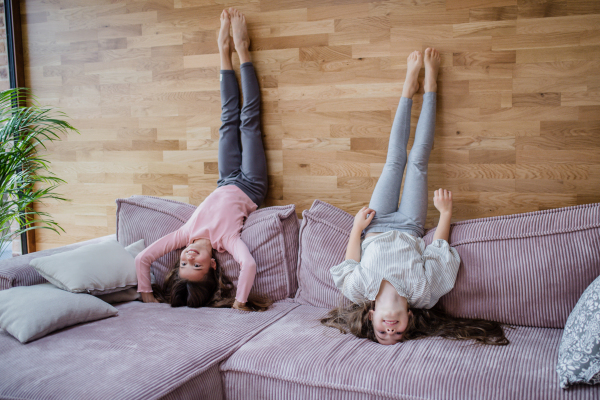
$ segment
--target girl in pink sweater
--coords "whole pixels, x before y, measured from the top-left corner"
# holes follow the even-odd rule
[[[174,306],[202,307],[207,305],[252,310],[260,310],[268,307],[270,301],[250,294],[256,272],[256,264],[246,245],[241,239],[240,235],[243,224],[248,215],[257,209],[265,198],[268,187],[266,161],[260,130],[260,92],[254,69],[250,59],[248,34],[244,15],[233,8],[222,12],[218,42],[221,60],[220,80],[222,109],[218,159],[219,175],[218,187],[198,207],[188,221],[179,229],[153,243],[135,258],[138,281],[138,289],[144,302],[167,302]],[[162,288],[151,285],[150,266],[153,261],[167,253],[185,246],[178,263],[168,276]],[[233,298],[231,282],[220,272],[214,257],[214,251],[221,252],[228,251],[241,266],[237,292]],[[241,61],[240,70],[244,101],[240,114],[239,106],[239,91],[231,60],[233,48],[229,34],[231,25],[233,33],[233,43]]]

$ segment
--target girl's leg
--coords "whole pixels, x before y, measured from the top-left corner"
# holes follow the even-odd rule
[[[221,120],[222,124],[219,130],[218,164],[220,183],[226,178],[240,170],[242,161],[241,146],[238,133],[240,124],[239,109],[239,90],[238,85],[232,65],[231,58],[231,54],[232,48],[229,34],[230,22],[230,17],[225,9],[221,15],[221,28],[219,34],[218,42],[221,59],[220,84],[222,108]]]
[[[267,166],[260,126],[260,91],[255,71],[250,59],[249,44],[245,18],[240,12],[234,9],[230,9],[235,47],[240,59],[241,64],[240,69],[242,89],[244,97],[244,102],[241,112],[240,128],[242,148],[241,177],[241,187],[257,205],[261,204],[265,197],[268,189]]]
[[[251,180],[257,182],[266,183],[267,177],[267,167],[260,125],[260,91],[254,68],[250,61],[241,65],[240,69],[242,86],[244,97],[244,103],[241,112],[241,121],[240,125],[242,148],[242,164],[241,169],[245,176]]]
[[[402,179],[407,158],[406,149],[410,133],[410,120],[412,103],[412,99],[401,97],[392,128],[388,147],[388,151],[385,165],[375,187],[369,205],[370,208],[376,211],[376,216],[381,216],[395,212],[397,210]]]
[[[413,94],[418,90],[418,74],[422,64],[422,57],[420,52],[416,51],[409,55],[408,60],[407,76],[405,82],[402,96],[400,100],[391,131],[386,162],[381,175],[377,183],[370,201],[369,207],[376,211],[376,218],[396,212],[398,208],[398,204],[402,179],[407,158],[406,153],[406,149],[410,133],[410,120]]]
[[[409,155],[403,194],[398,211],[402,216],[407,217],[423,234],[427,212],[428,200],[427,177],[428,163],[434,137],[436,113],[436,94],[437,86],[436,82],[440,61],[439,53],[434,49],[428,48],[425,52],[425,75],[423,104],[416,130],[414,143]]]

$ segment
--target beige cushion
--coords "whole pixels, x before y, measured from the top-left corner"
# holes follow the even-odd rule
[[[101,295],[123,290],[137,285],[137,278],[134,258],[144,247],[143,239],[125,248],[115,240],[111,239],[101,243],[84,246],[71,251],[33,259],[30,263],[44,278],[59,288],[74,293],[87,293],[97,295]]]
[[[28,342],[42,337],[53,331],[79,323],[93,321],[118,314],[117,309],[92,295],[71,293],[60,289],[49,283],[30,286],[16,287],[0,291],[0,328],[4,329],[22,343]]]

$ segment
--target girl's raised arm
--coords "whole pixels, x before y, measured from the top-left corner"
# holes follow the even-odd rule
[[[440,219],[436,230],[434,236],[433,241],[438,239],[442,239],[448,241],[449,237],[451,216],[452,214],[452,194],[450,191],[440,188],[434,192],[434,205],[440,212]]]
[[[254,283],[256,272],[256,263],[247,246],[242,240],[240,236],[236,235],[231,240],[224,243],[226,249],[240,265],[240,272],[235,301],[233,308],[239,308],[244,306],[247,301],[250,291]]]
[[[135,259],[136,270],[138,282],[138,292],[152,294],[150,274],[150,267],[153,261],[174,250],[186,246],[188,241],[185,233],[180,230],[177,230],[165,236],[164,236],[153,243],[137,255]],[[141,295],[144,302],[153,302],[153,297]]]
[[[359,263],[361,259],[361,236],[362,232],[371,222],[375,214],[375,211],[367,207],[363,207],[356,215],[350,235],[346,253],[345,260],[351,259]]]

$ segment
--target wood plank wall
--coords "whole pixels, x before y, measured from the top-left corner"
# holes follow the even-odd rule
[[[353,213],[368,201],[384,163],[391,124],[402,88],[408,53],[434,45],[442,53],[435,143],[430,162],[429,190],[445,187],[455,192],[454,221],[600,202],[600,2],[596,0],[253,0],[233,2],[222,0],[27,0],[22,2],[27,82],[42,103],[62,108],[82,134],[72,135],[50,149],[53,171],[69,183],[60,189],[73,202],[43,205],[67,231],[64,235],[39,232],[37,248],[46,249],[115,232],[115,198],[144,194],[198,204],[216,187],[218,130],[220,123],[219,62],[216,38],[222,7],[236,6],[248,16],[253,55],[262,90],[264,142],[267,150],[271,186],[267,205],[296,203],[298,211],[308,208],[315,198],[324,200]],[[414,100],[412,123],[413,135],[422,102],[421,93]],[[427,228],[436,224],[438,215],[430,204]]]

